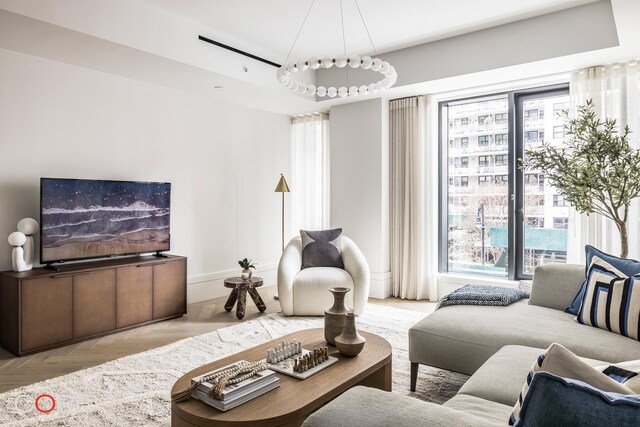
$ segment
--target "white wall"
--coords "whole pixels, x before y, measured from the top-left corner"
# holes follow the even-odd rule
[[[391,294],[390,283],[389,239],[388,120],[388,102],[379,99],[331,107],[331,148],[330,152],[331,184],[331,227],[342,227],[344,234],[352,238],[362,251],[369,264],[371,272],[371,285],[370,296],[376,298],[385,298]]]
[[[0,238],[5,239],[21,217],[39,217],[39,177],[56,177],[162,181],[172,182],[172,253],[188,256],[189,302],[225,295],[220,279],[238,273],[237,260],[246,256],[257,260],[268,285],[275,285],[275,270],[280,253],[280,197],[274,191],[280,173],[288,174],[290,162],[289,148],[290,134],[289,117],[248,108],[192,94],[5,50],[0,50]],[[10,245],[0,242],[0,269],[10,269]]]

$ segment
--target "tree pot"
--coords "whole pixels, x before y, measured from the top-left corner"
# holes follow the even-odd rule
[[[334,302],[333,306],[324,312],[324,329],[326,342],[331,345],[335,345],[335,337],[340,334],[341,334],[345,326],[346,314],[351,311],[344,303],[345,296],[350,290],[349,288],[341,287],[336,287],[328,290],[334,295]]]

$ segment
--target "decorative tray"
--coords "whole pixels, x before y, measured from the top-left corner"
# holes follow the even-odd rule
[[[315,374],[332,365],[338,361],[337,357],[329,356],[326,360],[303,372],[298,372],[294,371],[294,360],[298,357],[313,353],[310,350],[302,349],[302,353],[292,357],[287,358],[277,363],[272,363],[266,362],[267,359],[263,359],[268,365],[271,370],[302,380],[307,378]]]

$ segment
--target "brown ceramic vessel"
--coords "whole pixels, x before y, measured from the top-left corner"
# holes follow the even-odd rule
[[[355,314],[351,312],[346,314],[346,321],[344,329],[342,333],[335,337],[335,344],[342,355],[350,357],[356,356],[361,352],[365,345],[365,338],[358,334],[355,324]]]
[[[324,324],[325,339],[329,345],[335,345],[335,337],[340,334],[341,334],[345,326],[346,314],[351,311],[344,303],[345,296],[350,290],[349,288],[341,287],[336,287],[328,290],[334,295],[334,302],[333,306],[324,312]]]

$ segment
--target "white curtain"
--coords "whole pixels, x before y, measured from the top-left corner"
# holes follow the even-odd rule
[[[292,176],[289,182],[292,206],[292,229],[296,234],[300,229],[315,230],[327,228],[329,223],[329,115],[325,113],[318,113],[292,118]]]
[[[571,105],[571,115],[575,116],[578,106],[584,104],[587,99],[592,99],[601,120],[607,117],[616,119],[621,130],[626,124],[631,128],[630,141],[633,148],[639,148],[640,122],[639,98],[640,94],[640,73],[638,61],[628,63],[594,67],[572,73],[570,85]],[[574,211],[570,213],[569,229],[570,235],[568,251],[568,262],[584,263],[584,245],[590,244],[615,255],[620,254],[620,243],[619,234],[613,222],[599,215],[593,214],[587,216]],[[636,199],[633,203],[628,222],[629,248],[629,258],[637,259],[640,254],[640,217],[639,212],[640,202]]]
[[[425,276],[426,264],[424,234],[424,195],[425,191],[424,178],[424,151],[425,139],[423,122],[424,118],[424,100],[414,97],[390,101],[390,242],[392,295],[404,299],[424,299],[429,297],[429,289]]]

